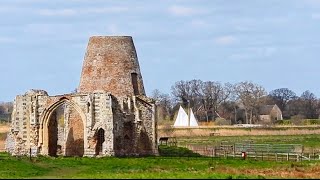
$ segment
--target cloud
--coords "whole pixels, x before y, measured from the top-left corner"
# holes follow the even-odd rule
[[[17,40],[16,39],[9,37],[0,37],[0,43],[2,44],[9,43],[13,43]]]
[[[197,27],[204,27],[208,26],[208,23],[206,21],[202,20],[193,20],[190,22],[191,26],[199,28]]]
[[[85,13],[116,13],[125,12],[129,10],[129,8],[127,7],[110,7],[106,8],[91,8],[83,9],[82,11]]]
[[[174,15],[179,16],[188,16],[201,13],[205,12],[202,10],[188,7],[173,5],[175,6],[171,6],[168,8],[168,12]]]
[[[21,11],[22,11],[25,9],[23,8],[11,6],[1,6],[0,9],[0,13],[15,13]]]
[[[277,50],[277,48],[273,47],[262,47],[260,48],[250,48],[252,51],[252,53],[256,53],[258,55],[256,56],[264,57],[268,57],[274,54]]]
[[[214,39],[215,43],[222,45],[229,45],[235,43],[237,39],[233,36],[229,35],[225,36],[221,36]]]
[[[239,60],[250,59],[252,56],[248,54],[242,53],[235,53],[237,54],[232,54],[228,57],[232,60]]]
[[[73,16],[81,14],[94,14],[113,13],[119,13],[128,11],[130,9],[127,7],[120,7],[114,6],[116,7],[109,7],[89,8],[68,9],[40,9],[38,12],[38,14],[45,16]]]
[[[41,9],[37,12],[41,15],[46,16],[73,16],[77,14],[76,10],[72,9]]]
[[[314,13],[311,15],[312,19],[320,19],[320,13]]]
[[[306,3],[312,6],[313,7],[318,6],[319,8],[320,4],[320,0],[305,0],[304,3]]]
[[[275,47],[269,46],[267,47],[260,47],[246,48],[244,49],[240,52],[235,53],[230,55],[229,58],[233,60],[249,60],[247,59],[258,60],[259,58],[268,57],[269,57],[273,55],[277,52],[277,48]]]
[[[24,29],[25,32],[30,33],[38,34],[43,35],[53,35],[58,34],[62,32],[66,33],[68,32],[72,32],[71,30],[73,26],[69,24],[49,24],[45,23],[41,24],[40,23],[38,24],[27,24]]]

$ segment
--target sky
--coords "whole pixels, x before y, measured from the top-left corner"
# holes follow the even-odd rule
[[[218,81],[222,83],[236,83],[246,81],[250,81],[262,86],[268,91],[280,88],[288,88],[300,96],[302,92],[308,90],[320,98],[319,78],[320,74],[320,0],[165,0],[44,0],[0,0],[0,75],[1,79],[0,92],[0,101],[13,101],[16,95],[24,94],[29,89],[44,89],[51,95],[58,95],[72,92],[79,85],[82,65],[88,41],[90,36],[100,35],[105,36],[124,35],[133,37],[146,92],[149,97],[154,89],[158,89],[164,93],[171,94],[171,87],[176,81],[198,79],[205,81]]]

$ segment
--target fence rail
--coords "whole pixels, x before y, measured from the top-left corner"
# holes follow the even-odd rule
[[[263,160],[278,161],[292,161],[315,160],[320,160],[320,151],[317,149],[313,149],[307,152],[304,152],[303,145],[299,144],[246,144],[237,143],[230,145],[222,144],[218,146],[210,146],[188,145],[182,146],[189,149],[196,153],[197,153],[203,156],[222,158],[247,159]]]

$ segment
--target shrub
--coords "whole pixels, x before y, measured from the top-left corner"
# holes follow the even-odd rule
[[[200,157],[201,155],[192,151],[187,148],[180,147],[174,146],[170,146],[160,145],[158,151],[159,149],[159,154],[160,156],[175,157]]]
[[[292,121],[290,120],[278,120],[274,123],[277,125],[292,125]]]
[[[231,121],[229,120],[223,119],[225,118],[218,118],[215,120],[215,124],[218,125],[231,125]]]
[[[304,119],[303,121],[303,125],[319,125],[320,123],[320,119]]]

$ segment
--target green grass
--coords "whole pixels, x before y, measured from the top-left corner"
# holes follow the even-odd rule
[[[199,137],[195,137],[189,138],[185,137],[177,138],[178,143],[181,145],[189,144],[208,145],[216,145],[223,141],[226,141],[230,143],[239,143],[247,140],[251,140],[255,143],[260,144],[302,144],[304,147],[309,148],[320,148],[320,135],[316,134],[313,134],[309,135],[277,135],[267,136],[263,135],[259,136],[229,136]]]
[[[1,171],[0,169],[0,178],[59,178],[114,178],[140,178],[144,179],[149,178],[213,178],[226,179],[234,178],[238,179],[245,178],[277,178],[276,174],[268,176],[264,176],[245,173],[245,169],[292,169],[295,165],[304,168],[319,166],[320,162],[303,162],[299,163],[291,162],[273,162],[246,160],[220,159],[215,159],[200,157],[192,158],[182,157],[178,158],[174,157],[167,158],[159,157],[129,158],[103,157],[105,158],[69,158],[59,157],[55,158],[47,157],[43,157],[33,158],[31,162],[27,157],[18,158],[11,157],[3,152],[0,156]],[[224,171],[229,168],[236,169],[236,172],[230,173]]]
[[[153,179],[157,178],[168,179],[184,178],[203,179],[207,178],[216,179],[246,179],[269,178],[290,178],[286,176],[279,176],[280,172],[303,172],[303,173],[312,171],[316,168],[316,172],[320,171],[320,161],[289,162],[285,161],[278,162],[274,161],[249,160],[214,158],[203,157],[185,148],[179,147],[160,146],[159,152],[162,157],[124,158],[110,157],[98,158],[56,157],[58,158],[40,156],[31,160],[27,157],[12,157],[5,153],[0,153],[0,179],[8,178],[12,179],[29,178],[37,179],[60,178],[86,178],[95,179],[99,178],[120,179],[134,178],[145,179],[149,178]],[[229,137],[221,136],[182,138],[177,138],[179,144],[216,144],[222,141],[235,142],[241,142],[245,140],[251,140],[255,143],[290,144],[302,144],[306,147],[320,148],[320,135],[296,135],[280,136],[274,135],[272,136],[245,136]],[[268,173],[258,173],[246,172],[248,170],[263,172],[272,171]],[[5,134],[1,133],[0,138],[5,137]],[[319,178],[316,173],[312,178]]]

